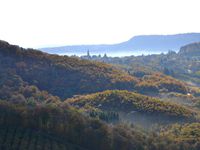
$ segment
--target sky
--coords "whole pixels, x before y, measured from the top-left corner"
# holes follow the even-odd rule
[[[53,46],[87,44],[111,44],[125,41],[136,35],[163,34],[190,33],[188,32],[200,32],[200,21],[199,17],[200,11],[199,7],[200,5],[200,0],[0,0],[0,39],[7,41],[12,44],[21,45],[19,46],[37,48]]]

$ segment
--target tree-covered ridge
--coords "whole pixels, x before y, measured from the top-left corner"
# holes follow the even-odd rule
[[[52,55],[31,49],[26,50],[17,46],[9,45],[8,43],[0,41],[0,65],[2,69],[5,68],[13,69],[23,80],[27,82],[31,85],[36,85],[40,90],[45,90],[54,95],[58,96],[62,99],[70,97],[74,95],[85,94],[115,89],[124,90],[135,90],[140,93],[147,94],[151,93],[154,94],[159,94],[160,91],[186,93],[187,89],[183,83],[172,78],[170,78],[159,73],[156,74],[146,69],[143,72],[140,67],[129,69],[123,69],[126,71],[121,71],[110,65],[104,63],[94,62],[89,61],[71,57],[64,56]]]
[[[155,114],[156,113],[160,115],[164,115],[178,117],[182,117],[194,119],[194,112],[182,106],[167,102],[164,102],[157,99],[141,95],[136,93],[125,91],[113,90],[115,91],[106,91],[88,95],[75,97],[67,100],[67,102],[68,102],[74,106],[79,107],[84,107],[89,105],[90,106],[95,107],[99,109],[105,110],[118,111],[128,112],[135,111],[143,112],[151,114]]]
[[[124,70],[134,77],[135,77],[140,81],[136,84],[135,88],[139,93],[146,94],[150,93],[152,95],[158,95],[159,93],[163,93],[174,92],[184,94],[191,92],[195,92],[196,91],[192,91],[191,87],[188,87],[188,85],[186,83],[171,76],[170,77],[170,73],[173,74],[173,72],[171,72],[166,68],[164,69],[164,73],[158,72],[157,70],[153,70],[153,68],[149,68],[148,66],[142,66],[142,62],[140,65],[135,64],[135,65],[130,64],[128,65],[114,65],[120,69]],[[121,58],[122,60],[125,58]]]
[[[143,76],[140,81],[136,85],[136,89],[141,93],[149,93],[154,94],[152,93],[166,92],[164,93],[170,92],[174,92],[186,94],[189,90],[186,85],[186,84],[171,77],[160,73],[151,73],[153,74],[145,75]]]
[[[124,72],[117,70],[113,66],[102,63],[96,62],[91,62],[86,60],[82,60],[75,58],[64,56],[52,55],[35,50],[31,49],[24,49],[17,46],[14,46],[0,40],[0,68],[3,69],[7,68],[13,70],[18,75],[25,81],[32,85],[36,85],[39,89],[48,91],[48,92],[61,98],[73,97],[73,95],[80,94],[96,92],[101,91],[108,89],[122,89],[133,90],[134,86],[138,81],[137,79],[131,76]]]
[[[163,92],[167,93],[168,92],[175,92],[185,94],[190,92],[190,89],[187,84],[182,81],[171,76],[174,75],[174,71],[171,70],[166,68],[162,68],[162,70],[161,70],[156,67],[162,67],[155,63],[157,62],[150,62],[155,60],[153,54],[152,56],[142,56],[134,57],[134,56],[118,58],[117,57],[113,58],[110,57],[104,58],[103,57],[98,59],[91,57],[90,60],[101,61],[113,64],[115,67],[126,72],[130,75],[138,80],[138,82],[136,82],[135,89],[138,92],[142,94],[152,95],[156,96]],[[147,59],[142,60],[143,57],[145,58],[147,57]],[[157,61],[156,58],[155,61]],[[83,58],[86,59],[88,58]]]

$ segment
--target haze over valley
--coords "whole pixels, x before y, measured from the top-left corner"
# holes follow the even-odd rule
[[[2,0],[0,12],[1,21],[0,26],[0,150],[200,150],[200,39],[199,0],[170,0],[166,1],[156,0],[83,0],[28,0]]]

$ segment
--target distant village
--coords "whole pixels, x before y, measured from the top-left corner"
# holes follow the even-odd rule
[[[101,54],[97,55],[91,55],[89,50],[88,50],[86,55],[80,56],[80,58],[85,59],[91,60],[92,59],[99,59],[97,58],[101,59],[104,58],[108,58],[107,54],[105,53],[102,57]]]

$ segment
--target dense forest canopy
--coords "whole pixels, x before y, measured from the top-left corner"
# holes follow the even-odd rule
[[[8,43],[1,41],[0,44],[0,69],[9,69],[15,72],[22,77],[22,79],[32,85],[35,85],[42,90],[48,91],[54,95],[56,95],[62,98],[72,97],[71,96],[85,93],[89,93],[101,91],[108,89],[124,89],[133,90],[134,86],[137,81],[137,79],[131,76],[124,72],[120,71],[116,69],[110,65],[104,63],[92,62],[86,60],[82,60],[75,58],[65,56],[51,55],[36,50],[30,49],[24,49],[17,46],[9,45]]]
[[[90,105],[90,106],[99,108],[100,109],[114,111],[122,111],[128,113],[132,111],[138,111],[143,113],[146,112],[151,114],[152,113],[156,113],[160,115],[168,115],[172,117],[183,117],[192,119],[193,115],[192,111],[188,109],[178,105],[172,103],[166,102],[161,101],[157,99],[141,95],[136,93],[125,91],[116,90],[114,91],[106,91],[98,93],[72,98],[66,101],[73,105],[77,106],[82,107]]]
[[[173,58],[179,55],[175,53],[171,53],[166,55],[158,55],[122,58],[103,58],[104,63],[89,60],[85,60],[75,57],[52,55],[33,49],[25,49],[0,40],[0,149],[5,150],[9,150],[13,149],[20,150],[67,150],[162,150],[198,150],[200,146],[199,131],[200,98],[198,96],[200,92],[199,88],[185,82],[178,76],[179,70],[170,70],[170,68],[165,68],[165,72],[159,69],[157,59],[162,57]],[[150,122],[152,127],[146,128]],[[107,65],[105,62],[113,63]],[[168,62],[168,58],[167,60],[162,63]]]

